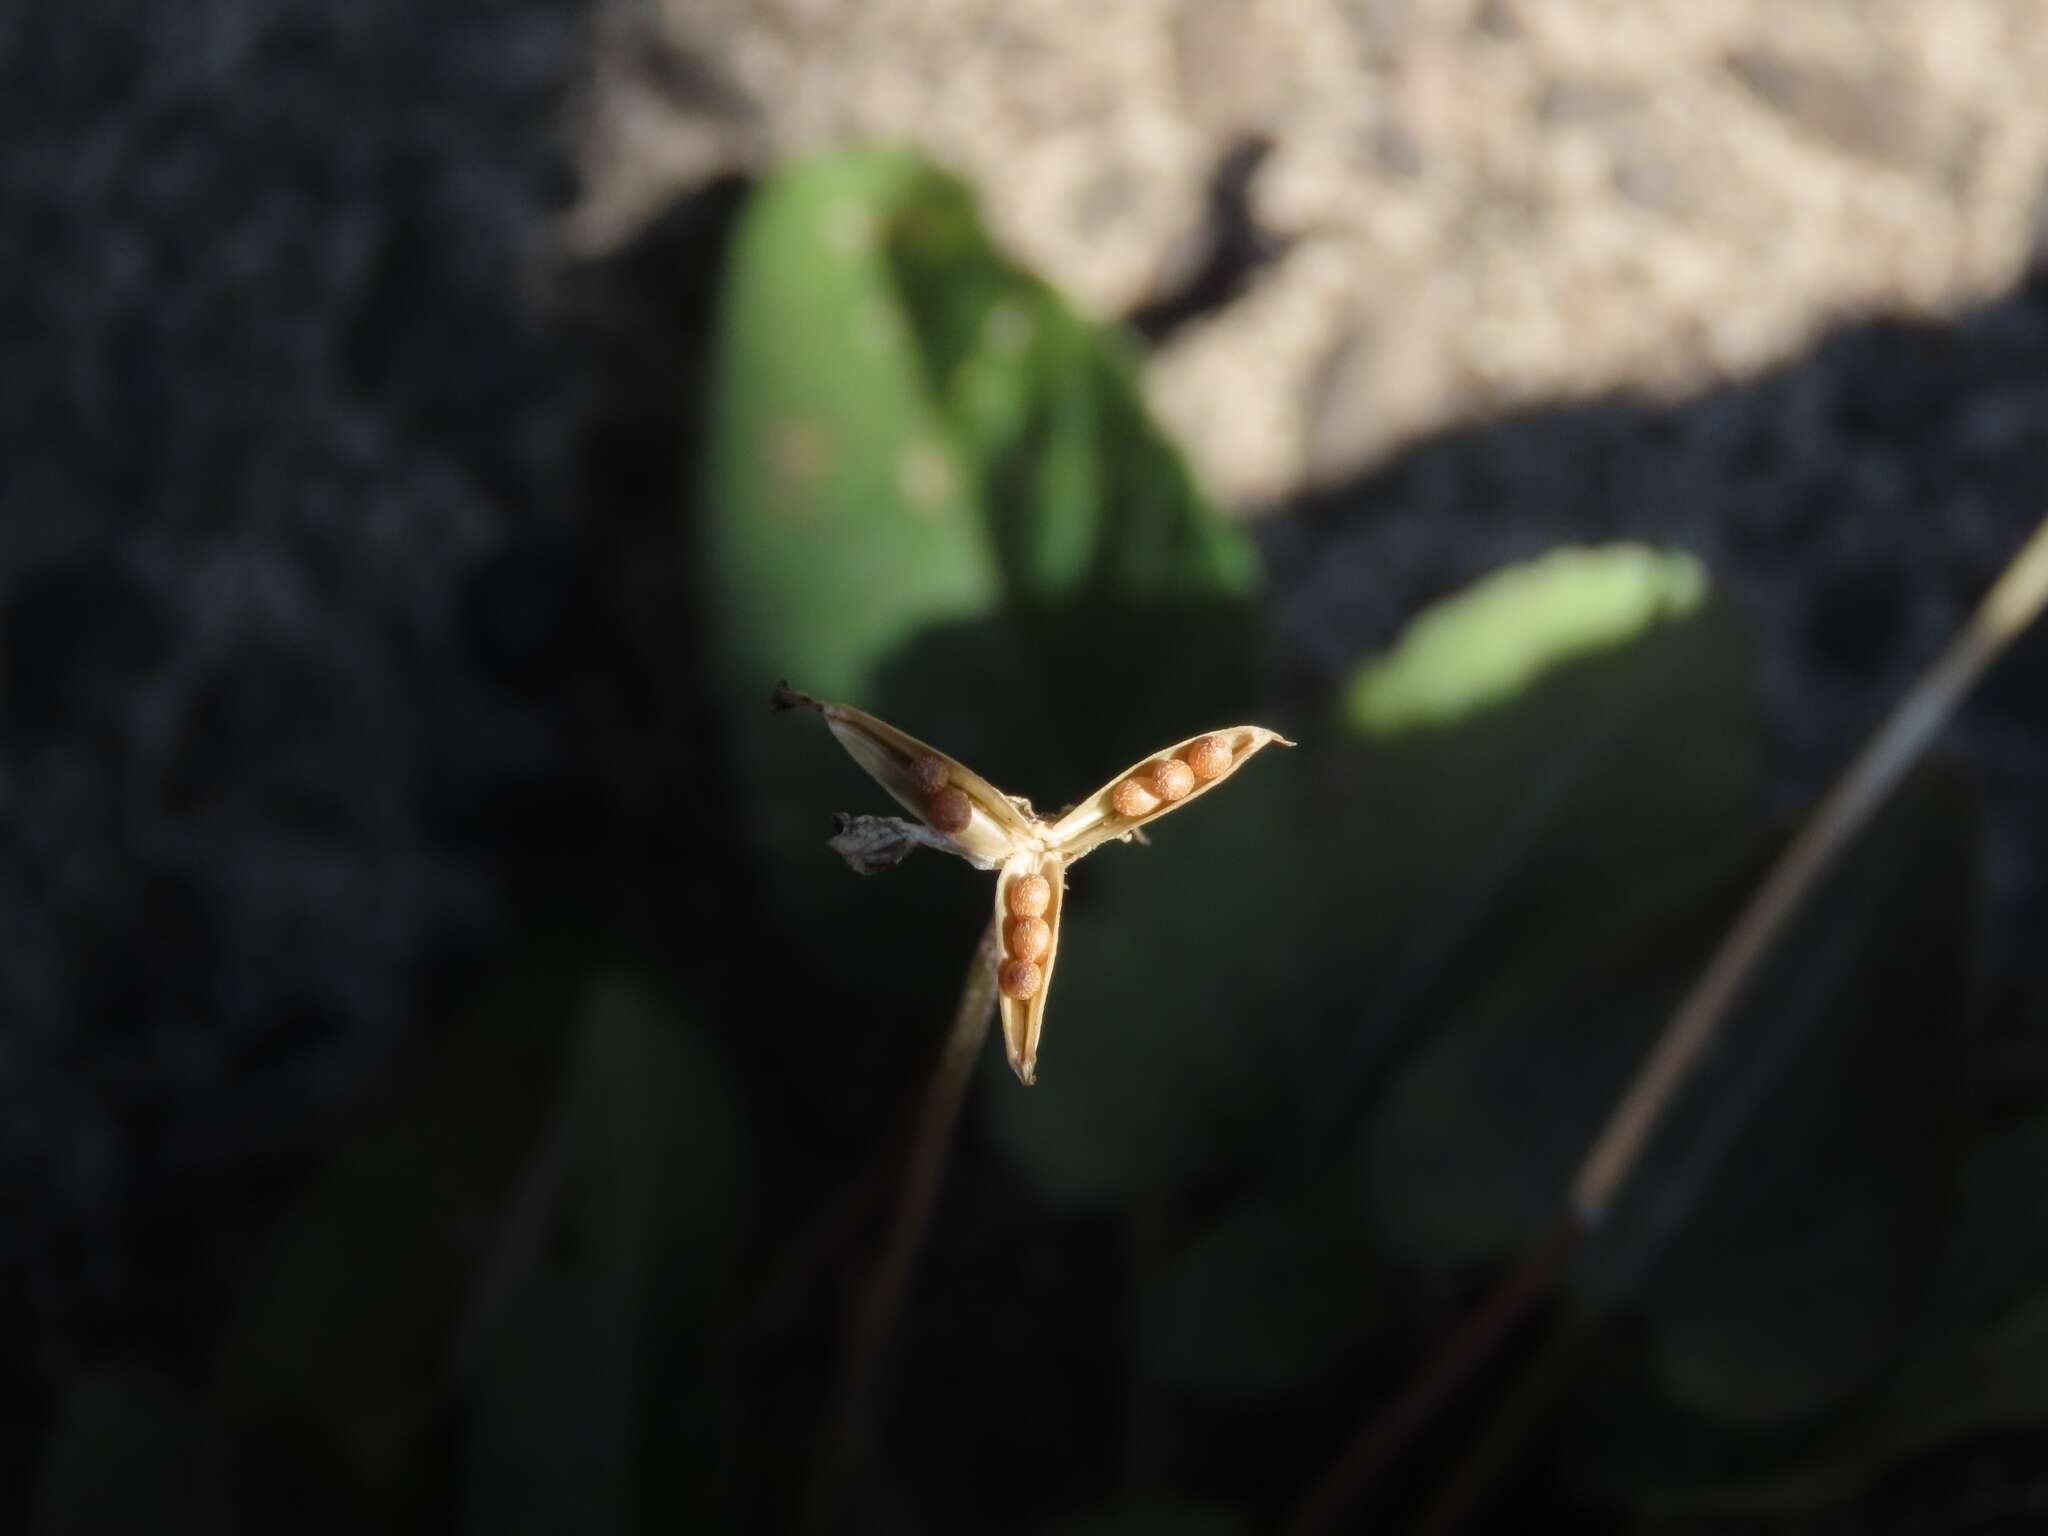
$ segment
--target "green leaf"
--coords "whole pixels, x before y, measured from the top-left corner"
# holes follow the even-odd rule
[[[268,1458],[323,1478],[331,1467],[368,1507],[388,1510],[404,1500],[416,1477],[415,1455],[445,1402],[456,1323],[480,1261],[498,1237],[512,1191],[531,1160],[558,1090],[561,1056],[585,959],[579,940],[543,945],[457,1028],[423,1078],[336,1157],[284,1226],[266,1274],[227,1344],[222,1391],[228,1414],[266,1445]]]
[[[759,192],[732,243],[701,505],[718,697],[746,833],[782,928],[810,968],[886,1022],[942,1018],[987,909],[982,878],[941,859],[914,860],[880,888],[852,880],[823,847],[833,810],[883,810],[865,779],[823,733],[769,714],[765,699],[777,677],[878,714],[1049,807],[1085,794],[1121,765],[1194,730],[1243,718],[1257,677],[1256,559],[1249,539],[1217,518],[1144,410],[1132,365],[1116,342],[992,246],[962,186],[908,154],[864,150],[790,167]],[[875,1034],[817,1019],[792,1047],[843,1085],[847,1051],[873,1051]]]
[[[745,1134],[737,1089],[723,1061],[674,1008],[632,977],[615,972],[595,980],[585,1001],[567,1102],[572,1162],[570,1234],[580,1261],[589,1268],[600,1304],[644,1346],[654,1342],[668,1319],[701,1322],[730,1295],[742,1242],[746,1179]]]
[[[1183,457],[1148,418],[1135,357],[1120,338],[1087,323],[1046,287],[995,257],[966,188],[949,178],[929,177],[887,232],[886,253],[927,386],[976,491],[999,574],[1011,644],[1024,647],[1034,671],[1050,681],[1052,714],[1075,747],[1064,766],[1092,786],[1112,770],[1206,724],[1235,723],[1228,706],[1253,697],[1258,644],[1250,598],[1260,578],[1250,541],[1211,515]]]
[[[1573,1476],[1583,1488],[1662,1511],[1749,1511],[1787,1513],[1853,1497],[1900,1463],[1971,1435],[2048,1422],[2048,1154],[2048,1115],[2037,1115],[1984,1137],[1966,1162],[1958,1216],[1944,1244],[1931,1305],[1910,1355],[1890,1378],[1830,1424],[1789,1436],[1778,1430],[1737,1436],[1664,1403],[1650,1379],[1609,1383],[1567,1445]]]
[[[1961,1046],[1975,959],[1976,828],[1973,800],[1956,778],[1930,768],[1904,785],[1791,928],[1709,1060],[1688,1085],[1586,1261],[1586,1282],[1612,1299],[1647,1265],[1634,1294],[1654,1325],[1659,1372],[1675,1401],[1726,1421],[1774,1425],[1815,1417],[1876,1381],[1901,1357],[1929,1302],[1959,1147]]]
[[[1992,1325],[2035,1296],[2048,1291],[2048,1112],[2038,1112],[1980,1134],[1965,1160],[1956,1217],[1944,1249],[1930,1316],[1930,1335],[1937,1340],[1962,1337],[1967,1331]]]
[[[1088,1514],[1065,1517],[1043,1527],[1044,1536],[1246,1536],[1255,1528],[1249,1517],[1236,1510],[1216,1504],[1164,1497],[1128,1500]]]
[[[1939,778],[1920,778],[1900,794],[1794,927],[1673,1109],[1620,1202],[1580,1256],[1576,1283],[1592,1301],[1645,1313],[1659,1388],[1687,1411],[1733,1423],[1779,1424],[1812,1419],[1877,1379],[1899,1356],[1926,1300],[1948,1175],[1958,1018],[1968,999],[1972,828],[1966,801]],[[1555,1222],[1570,1173],[1751,881],[1745,877],[1685,922],[1649,927],[1610,952],[1564,951],[1549,967],[1501,979],[1482,1008],[1439,1035],[1400,1080],[1369,1136],[1367,1158],[1385,1232],[1409,1258],[1439,1265],[1506,1257]]]
[[[512,1316],[491,1342],[489,1365],[472,1396],[463,1485],[465,1515],[472,1531],[566,1529],[625,1532],[646,1527],[650,1510],[701,1517],[727,1499],[731,1474],[715,1453],[728,1440],[724,1418],[697,1413],[721,1369],[714,1337],[739,1275],[747,1169],[738,1093],[722,1060],[676,1007],[628,973],[608,972],[594,979],[583,999],[565,1098],[565,1209],[561,1247],[525,1285]],[[696,1431],[687,1443],[672,1433],[679,1422]]]
[[[1141,1336],[1147,1368],[1166,1383],[1223,1395],[1259,1395],[1289,1388],[1332,1371],[1375,1322],[1380,1312],[1380,1265],[1370,1243],[1364,1207],[1346,1168],[1339,1168],[1309,1186],[1250,1196],[1236,1202],[1146,1284],[1139,1298]]]
[[[1594,654],[1634,639],[1656,624],[1700,611],[1708,599],[1705,569],[1689,555],[1633,546],[1596,549],[1565,548],[1523,565],[1508,567],[1417,616],[1388,655],[1359,672],[1346,691],[1342,713],[1353,731],[1368,738],[1392,738],[1423,726],[1444,725],[1523,694],[1540,678],[1578,657]]]
[[[519,1297],[494,1344],[476,1386],[463,1439],[460,1528],[477,1536],[523,1536],[574,1530],[597,1536],[624,1536],[637,1529],[632,1487],[636,1447],[630,1334],[607,1309],[594,1277],[551,1271],[535,1279]]]
[[[225,1438],[206,1407],[151,1367],[112,1364],[86,1373],[68,1383],[59,1400],[56,1423],[45,1451],[30,1527],[33,1536],[102,1536],[145,1531],[168,1536],[217,1532],[228,1528],[230,1515]]]
[[[1688,555],[1620,545],[1559,551],[1499,572],[1421,612],[1387,655],[1359,669],[1339,708],[1340,727],[1354,744],[1342,860],[1368,875],[1363,898],[1340,909],[1343,941],[1399,978],[1395,993],[1412,993],[1430,969],[1449,982],[1490,979],[1518,954],[1545,954],[1567,939],[1608,937],[1633,924],[1647,902],[1663,911],[1726,874],[1727,844],[1753,817],[1760,757],[1744,637]]]
[[[1333,761],[1302,752],[1266,754],[1211,804],[1161,830],[1154,847],[1091,857],[1072,877],[1056,994],[1048,1015],[1040,1090],[995,1098],[997,1132],[1051,1195],[1077,1203],[1123,1200],[1275,1160],[1315,1167],[1355,1139],[1355,1123],[1397,1052],[1459,1014],[1492,979],[1569,945],[1595,957],[1644,914],[1681,908],[1740,856],[1753,807],[1756,749],[1740,635],[1710,599],[1673,616],[1646,599],[1642,629],[1517,670],[1523,692],[1488,695],[1441,724],[1413,720],[1391,735],[1343,717],[1352,744]],[[1500,594],[1540,642],[1531,590],[1570,614],[1583,599],[1615,608],[1608,561],[1655,593],[1684,589],[1693,564],[1626,549],[1542,560],[1523,581],[1494,580],[1419,619],[1452,651],[1445,613],[1493,635]],[[1406,643],[1364,676],[1394,676],[1408,668]]]

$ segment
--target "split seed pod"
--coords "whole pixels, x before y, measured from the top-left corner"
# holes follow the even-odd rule
[[[1065,862],[1057,853],[1020,852],[1007,861],[997,879],[996,920],[1000,924],[1011,907],[1012,890],[1019,885],[1029,885],[1028,895],[1035,899],[1041,883],[1050,897],[1041,916],[1013,919],[1011,924],[1036,923],[1044,928],[1044,945],[1036,958],[1009,948],[999,976],[998,1008],[1009,1065],[1025,1086],[1034,1083],[1036,1058],[1056,958],[1064,900]],[[1019,970],[1030,971],[1033,985],[1013,988],[1010,982],[1023,980]],[[1005,928],[1006,941],[1015,931],[1014,925]]]
[[[963,765],[863,711],[810,698],[780,685],[773,698],[778,707],[816,708],[845,749],[894,799],[945,839],[942,844],[982,869],[998,870],[994,922],[1004,944],[997,964],[998,1006],[1009,1063],[1022,1082],[1031,1085],[1058,951],[1066,868],[1108,840],[1128,840],[1137,829],[1198,799],[1230,776],[1269,744],[1294,745],[1273,731],[1257,726],[1234,726],[1181,741],[1120,774],[1054,821],[1038,817],[1024,799],[1006,795]]]
[[[784,688],[774,696],[779,707],[809,706],[821,712],[833,734],[856,762],[908,811],[944,835],[978,868],[996,869],[1020,841],[1032,838],[1038,820],[964,765],[877,718],[850,706],[820,701]]]
[[[1127,838],[1131,832],[1196,801],[1238,771],[1250,758],[1270,744],[1295,745],[1274,731],[1256,726],[1239,726],[1216,731],[1181,742],[1132,767],[1066,813],[1048,829],[1048,840],[1070,863],[1112,838]],[[1198,750],[1208,774],[1195,772],[1186,758]],[[1143,797],[1125,792],[1128,785],[1144,790]]]

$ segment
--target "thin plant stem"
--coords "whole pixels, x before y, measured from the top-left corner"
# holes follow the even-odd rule
[[[1598,1225],[1637,1163],[1662,1115],[1711,1042],[1721,1022],[1800,907],[1936,736],[1979,677],[2048,602],[2048,521],[2043,522],[1980,604],[1970,621],[1902,700],[1809,816],[1736,920],[1673,1016],[1586,1157],[1571,1185],[1571,1209],[1589,1229]]]
[[[1595,1336],[1593,1319],[1583,1315],[1562,1318],[1536,1347],[1533,1356],[1477,1441],[1462,1455],[1408,1531],[1408,1536],[1451,1536],[1479,1511],[1517,1466],[1531,1439],[1550,1422],[1553,1409],[1582,1372],[1589,1346]]]
[[[1422,1370],[1412,1373],[1397,1395],[1367,1417],[1334,1463],[1300,1500],[1287,1525],[1288,1536],[1314,1536],[1343,1527],[1346,1513],[1386,1474],[1415,1440],[1548,1295],[1583,1235],[1577,1223],[1567,1217],[1443,1338]]]
[[[2048,603],[2048,520],[2042,522],[2007,566],[1960,633],[1921,676],[1812,812],[1735,921],[1674,1013],[1570,1182],[1566,1212],[1544,1243],[1510,1271],[1420,1365],[1399,1394],[1369,1415],[1335,1461],[1301,1500],[1288,1527],[1297,1536],[1336,1528],[1551,1289],[1576,1243],[1601,1222],[1634,1169],[1668,1107],[1707,1049],[1721,1023],[1800,907],[1935,737],[1985,671]]]
[[[840,1367],[833,1414],[824,1447],[811,1510],[813,1529],[827,1529],[836,1517],[844,1495],[866,1453],[879,1377],[928,1234],[970,1080],[995,1010],[1001,933],[993,917],[975,950],[963,982],[954,1018],[925,1093],[886,1244],[855,1304]]]

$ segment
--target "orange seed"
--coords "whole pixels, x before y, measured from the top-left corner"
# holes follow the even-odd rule
[[[1022,918],[1040,917],[1047,911],[1051,900],[1051,885],[1043,876],[1032,874],[1021,877],[1012,884],[1007,894],[1007,908],[1012,916]]]
[[[1043,974],[1037,965],[1028,960],[1014,959],[1003,964],[999,973],[999,986],[1004,996],[1020,1001],[1028,999],[1039,991],[1043,983]]]
[[[1156,808],[1159,802],[1158,797],[1135,776],[1120,782],[1112,793],[1112,806],[1119,815],[1130,817],[1142,816]]]
[[[1186,763],[1177,759],[1167,759],[1157,764],[1152,773],[1153,789],[1165,801],[1177,801],[1188,795],[1194,788],[1196,777],[1193,769]]]
[[[1051,944],[1051,928],[1044,919],[1036,917],[1014,918],[1007,926],[1006,947],[1012,956],[1023,961],[1037,961],[1045,955]]]
[[[910,766],[910,773],[913,784],[921,796],[928,798],[935,796],[948,783],[949,771],[946,761],[933,754],[923,754],[914,759]]]
[[[936,829],[950,835],[965,831],[972,821],[972,807],[967,795],[957,787],[944,786],[930,796],[927,802],[927,818]]]
[[[1211,781],[1222,775],[1230,767],[1232,756],[1229,747],[1217,736],[1204,736],[1192,741],[1181,756],[1198,780]]]

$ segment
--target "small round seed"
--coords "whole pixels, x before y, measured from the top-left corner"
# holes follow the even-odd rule
[[[1193,742],[1183,751],[1182,758],[1198,780],[1211,781],[1222,775],[1230,767],[1232,756],[1229,747],[1217,736],[1203,736]]]
[[[1049,907],[1051,899],[1051,885],[1043,876],[1032,874],[1021,877],[1011,885],[1007,894],[1007,908],[1012,916],[1020,918],[1034,918],[1042,916]]]
[[[927,818],[937,830],[950,835],[965,831],[972,821],[972,807],[967,795],[957,787],[945,786],[930,796],[927,802]]]
[[[1005,996],[1018,1001],[1027,1000],[1039,991],[1043,983],[1043,974],[1039,966],[1029,960],[1013,959],[1002,965],[999,974],[999,986]]]
[[[1044,919],[1036,917],[1015,918],[1007,925],[1006,946],[1009,953],[1016,958],[1025,961],[1037,961],[1045,955],[1051,944],[1051,928]]]
[[[1112,794],[1112,806],[1119,815],[1130,817],[1142,816],[1155,809],[1159,802],[1158,796],[1135,776],[1119,783]]]
[[[921,796],[929,798],[934,796],[948,784],[949,770],[947,762],[933,754],[923,754],[914,759],[909,769],[913,784]]]
[[[1152,772],[1153,790],[1165,801],[1179,801],[1193,790],[1196,779],[1194,771],[1188,764],[1177,759],[1167,759],[1157,764]]]

